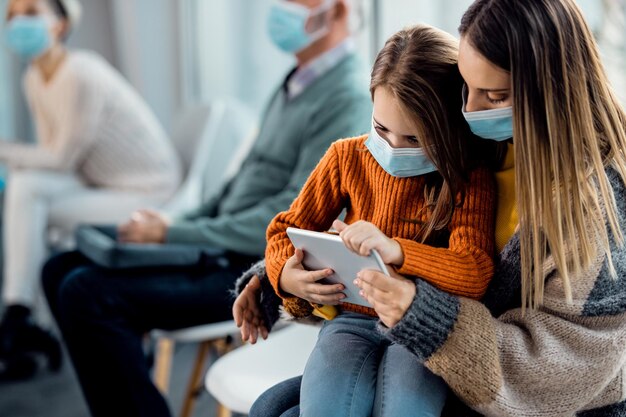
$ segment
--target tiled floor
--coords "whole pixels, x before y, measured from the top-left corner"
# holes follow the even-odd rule
[[[42,373],[32,381],[8,384],[0,384],[0,417],[88,417],[89,414],[70,363],[66,360],[62,369],[58,374]],[[196,344],[186,344],[178,347],[174,358],[172,379],[170,384],[172,391],[169,396],[170,406],[174,416],[179,414],[184,390],[196,350]],[[216,415],[216,403],[205,390],[197,402],[194,417],[212,417]]]

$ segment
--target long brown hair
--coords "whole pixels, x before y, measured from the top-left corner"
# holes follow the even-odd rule
[[[543,266],[547,257],[551,256],[562,279],[568,301],[572,299],[570,279],[588,267],[597,256],[606,255],[610,273],[614,274],[610,247],[609,228],[618,246],[623,244],[614,196],[605,168],[611,165],[625,180],[626,116],[607,80],[594,38],[574,0],[477,0],[464,15],[459,30],[462,36],[490,61],[511,74],[513,102],[516,191],[520,225],[523,306],[532,308],[542,304],[545,281]]]
[[[428,177],[429,187],[425,190],[429,213],[428,219],[423,225],[417,239],[424,241],[430,237],[433,232],[444,229],[450,221],[456,204],[462,201],[468,177],[467,173],[478,161],[478,156],[495,155],[492,149],[484,150],[491,145],[473,137],[462,115],[462,89],[463,81],[458,70],[458,41],[450,34],[430,26],[420,24],[401,30],[389,38],[377,56],[372,70],[370,89],[373,99],[376,88],[385,87],[395,96],[404,112],[404,117],[415,128],[420,144],[437,167],[439,175],[433,174]]]

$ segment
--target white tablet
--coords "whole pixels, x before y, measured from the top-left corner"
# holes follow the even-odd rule
[[[327,268],[331,268],[335,273],[323,281],[342,284],[346,287],[343,292],[347,297],[341,301],[368,307],[372,307],[364,298],[359,295],[359,289],[353,282],[358,272],[367,269],[377,270],[389,275],[387,270],[379,254],[374,249],[368,257],[361,256],[349,250],[338,235],[317,232],[289,227],[286,232],[295,247],[304,251],[303,265],[309,270],[319,270]]]

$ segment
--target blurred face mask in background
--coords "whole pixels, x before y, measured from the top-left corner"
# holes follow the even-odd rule
[[[51,22],[46,17],[40,16],[16,16],[7,23],[4,35],[7,46],[16,54],[27,59],[31,60],[41,55],[50,48],[52,42],[49,31]]]
[[[313,9],[285,0],[278,0],[272,5],[268,19],[268,28],[269,36],[276,46],[285,52],[290,53],[295,53],[304,49],[328,33],[330,29],[326,20],[311,32],[308,32],[306,26],[308,21],[318,18],[329,10],[336,4],[336,0],[324,0],[322,4]]]

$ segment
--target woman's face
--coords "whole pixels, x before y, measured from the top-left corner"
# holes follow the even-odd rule
[[[59,19],[46,0],[9,0],[9,4],[6,17],[7,21],[11,20],[14,16],[44,17],[53,23],[50,26],[50,37],[55,41],[59,41],[65,29],[65,22]]]
[[[394,95],[385,87],[377,87],[374,93],[373,125],[380,136],[384,139],[394,148],[419,148],[420,144],[416,138],[416,133],[411,125],[407,123],[404,117],[404,112]]]
[[[462,37],[460,41],[458,66],[461,74],[465,81],[467,88],[466,106],[465,111],[470,112],[495,109],[512,106],[512,94],[510,73],[495,65],[489,61],[477,50],[468,42],[466,38]]]

